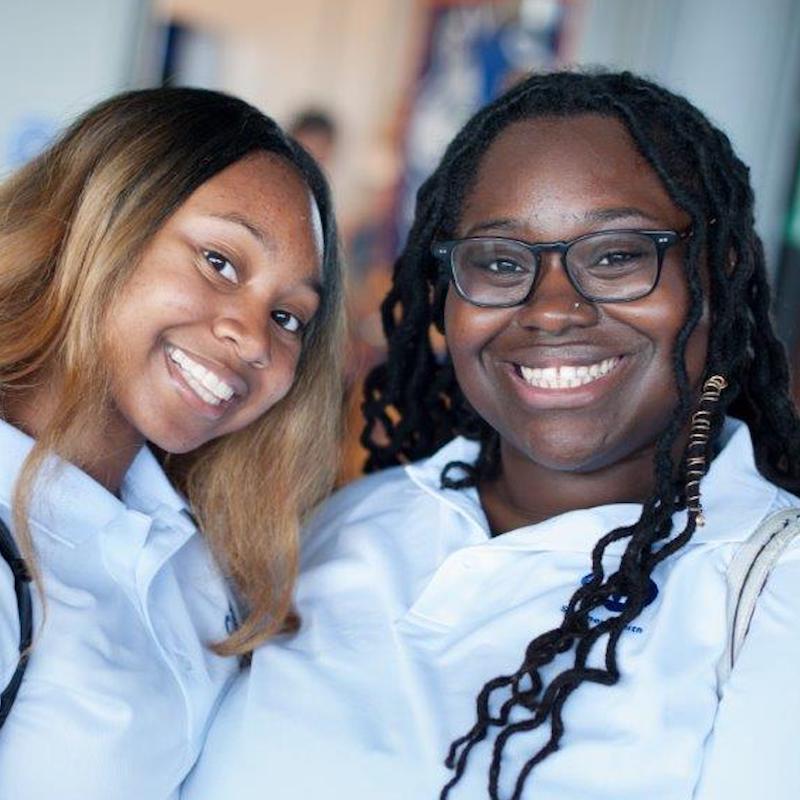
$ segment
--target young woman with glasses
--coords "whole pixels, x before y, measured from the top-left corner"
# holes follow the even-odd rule
[[[0,609],[0,797],[21,800],[173,799],[200,751],[210,717],[241,658],[269,636],[294,624],[291,605],[300,517],[325,495],[337,468],[343,299],[334,225],[326,182],[311,158],[258,110],[230,96],[194,89],[154,89],[125,94],[101,103],[76,121],[50,148],[7,179],[0,192]]]
[[[747,172],[724,135],[683,98],[630,74],[564,72],[531,76],[471,118],[418,194],[416,218],[382,311],[390,355],[368,380],[365,406],[371,475],[328,502],[309,530],[297,600],[302,629],[260,649],[227,698],[184,795],[190,800],[258,797],[439,798],[533,798],[537,800],[753,800],[789,800],[800,795],[800,770],[793,735],[800,709],[795,670],[800,659],[800,541],[789,543],[770,571],[733,669],[725,654],[731,633],[728,584],[743,547],[768,519],[800,504],[800,426],[789,397],[786,359],[769,320],[769,291]],[[448,352],[436,353],[430,333],[443,332]]]

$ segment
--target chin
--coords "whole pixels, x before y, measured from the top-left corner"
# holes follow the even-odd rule
[[[618,460],[620,448],[604,440],[598,442],[584,437],[576,440],[574,436],[567,437],[561,436],[557,437],[545,436],[541,434],[529,437],[519,447],[513,440],[509,442],[525,459],[549,471],[570,473],[590,473]]]
[[[525,453],[528,459],[540,467],[552,472],[587,474],[602,468],[603,463],[596,460],[596,454],[567,454],[536,451]]]
[[[157,448],[168,454],[175,455],[180,455],[185,454],[197,449],[210,441],[210,437],[182,436],[176,436],[174,432],[166,435],[158,431],[153,431],[149,432],[144,432],[147,441]]]
[[[201,445],[192,443],[193,444],[175,444],[169,443],[164,446],[152,440],[152,443],[166,453],[172,455],[182,455],[198,449]]]

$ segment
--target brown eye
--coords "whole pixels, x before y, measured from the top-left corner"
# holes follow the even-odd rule
[[[293,313],[283,310],[277,310],[272,313],[272,318],[276,323],[289,332],[299,334],[303,332],[306,326],[304,322]]]
[[[218,252],[211,250],[203,250],[203,256],[209,265],[213,269],[225,279],[233,283],[239,283],[238,273],[236,269],[230,261]]]

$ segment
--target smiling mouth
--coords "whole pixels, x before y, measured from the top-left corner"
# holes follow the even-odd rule
[[[529,385],[539,389],[550,389],[559,390],[575,388],[587,385],[604,377],[617,367],[622,359],[618,356],[614,356],[592,364],[584,365],[563,365],[538,368],[515,364],[516,373]]]
[[[169,358],[177,367],[187,384],[202,401],[213,406],[218,406],[232,398],[235,394],[234,388],[216,374],[194,360],[182,350],[173,345],[167,345],[166,352]]]

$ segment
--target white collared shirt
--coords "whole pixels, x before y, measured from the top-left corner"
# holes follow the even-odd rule
[[[32,503],[30,521],[46,594],[45,616],[34,586],[34,648],[16,700],[0,733],[0,799],[8,800],[160,800],[177,797],[178,787],[199,753],[212,712],[235,669],[234,660],[216,657],[205,644],[225,638],[229,603],[226,590],[201,537],[185,512],[185,505],[148,449],[143,447],[126,474],[119,499],[74,466],[62,463],[43,474],[44,489]],[[19,624],[10,569],[0,560],[0,686],[5,688],[18,662]],[[33,443],[28,436],[0,420],[0,515],[10,528],[12,491],[21,465]]]
[[[516,670],[529,640],[560,622],[563,607],[590,569],[589,554],[600,535],[640,517],[640,505],[622,504],[575,511],[492,538],[475,490],[441,490],[440,473],[447,462],[475,460],[476,445],[456,439],[426,462],[372,476],[339,493],[320,511],[308,535],[296,603],[304,624],[297,635],[275,639],[255,653],[251,669],[237,678],[212,726],[206,747],[181,796],[185,800],[305,800],[309,798],[405,800],[435,798],[451,774],[442,764],[451,741],[469,730],[475,720],[475,698],[487,679]],[[585,683],[565,704],[562,747],[533,770],[522,797],[542,800],[795,800],[800,796],[800,764],[795,737],[800,716],[800,546],[793,546],[772,571],[741,654],[726,686],[717,686],[716,667],[726,639],[726,569],[736,548],[770,512],[799,502],[760,476],[754,465],[749,433],[745,425],[729,420],[724,433],[727,442],[702,484],[707,521],[689,544],[653,571],[657,594],[621,638],[617,651],[621,680],[611,687]],[[494,732],[473,751],[466,773],[451,795],[454,800],[485,798]],[[510,796],[510,781],[542,738],[512,738],[505,753],[501,796]],[[617,568],[624,541],[607,548],[606,571]]]

